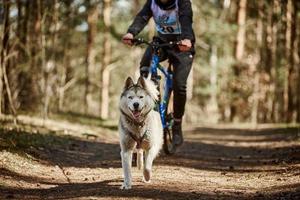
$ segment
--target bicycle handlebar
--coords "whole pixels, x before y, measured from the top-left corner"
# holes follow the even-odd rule
[[[180,45],[182,43],[177,41],[172,41],[164,43],[160,43],[152,41],[153,42],[150,42],[146,40],[145,40],[142,38],[135,38],[133,39],[132,40],[133,44],[137,46],[138,45],[142,44],[146,44],[152,47],[158,47],[156,48],[163,47],[172,47],[176,45]]]

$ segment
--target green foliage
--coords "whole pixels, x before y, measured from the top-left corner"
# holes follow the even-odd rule
[[[14,102],[19,111],[25,110],[40,113],[43,106],[46,84],[50,84],[48,89],[50,97],[49,113],[59,113],[74,114],[74,122],[89,123],[102,126],[102,122],[92,118],[84,119],[74,113],[84,113],[85,87],[87,83],[87,75],[86,71],[87,59],[88,28],[87,18],[91,7],[98,6],[97,31],[95,35],[95,63],[90,84],[93,102],[96,106],[93,116],[99,116],[100,106],[101,75],[103,56],[104,31],[103,10],[103,1],[64,0],[55,5],[49,1],[24,1],[11,1],[10,30],[10,37],[9,42],[11,46],[10,68],[7,69]],[[254,72],[260,72],[259,105],[258,110],[262,110],[261,122],[272,121],[263,114],[275,112],[267,102],[272,102],[275,106],[277,97],[280,106],[277,111],[279,116],[284,109],[282,96],[285,91],[288,73],[287,68],[291,63],[286,54],[286,1],[263,1],[262,17],[259,13],[259,1],[247,1],[245,50],[242,60],[238,62],[235,59],[236,40],[239,27],[237,23],[238,1],[231,1],[229,8],[224,8],[222,0],[198,0],[192,1],[194,16],[194,29],[196,37],[193,82],[193,97],[190,102],[193,107],[197,106],[201,110],[206,110],[209,106],[212,94],[216,94],[220,115],[224,116],[224,110],[234,107],[245,107],[237,111],[236,118],[240,121],[250,122],[253,105],[254,87]],[[117,119],[118,115],[118,103],[124,80],[129,76],[134,77],[138,69],[139,63],[145,49],[144,47],[128,47],[121,43],[120,39],[126,32],[136,13],[137,6],[134,1],[126,0],[112,0],[111,15],[110,39],[112,47],[111,53],[109,94],[110,98],[110,118]],[[212,85],[211,77],[214,72],[210,62],[213,48],[216,48],[216,62],[217,86]],[[35,32],[37,12],[30,8],[40,2],[41,33]],[[69,83],[73,83],[65,90],[63,108],[58,108],[60,89]],[[258,20],[263,22],[261,47],[258,45],[257,36]],[[149,27],[145,27],[139,36],[148,39]],[[272,58],[272,42],[276,39],[276,51]],[[18,12],[17,2],[21,2],[22,12]],[[53,68],[46,68],[50,62],[56,63]],[[276,29],[276,38],[268,32]],[[273,8],[275,2],[279,3],[277,10]],[[275,84],[276,88],[272,92],[270,86]],[[199,112],[196,108],[188,112]],[[145,1],[140,1],[139,6],[141,7]],[[33,101],[36,95],[39,100]],[[296,82],[293,88],[296,92]],[[210,113],[206,114],[208,121]],[[27,2],[30,9],[26,9]],[[1,34],[4,28],[0,27]],[[300,14],[298,9],[298,20]],[[258,57],[257,61],[252,61]],[[230,119],[221,119],[227,121]]]

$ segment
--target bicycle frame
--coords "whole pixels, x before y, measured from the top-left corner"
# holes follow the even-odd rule
[[[172,91],[172,87],[173,81],[172,79],[173,75],[171,71],[165,68],[159,64],[159,59],[158,52],[159,51],[154,49],[154,51],[152,55],[152,58],[150,68],[151,72],[151,76],[158,77],[158,70],[161,71],[165,78],[164,84],[163,86],[164,90],[163,97],[162,99],[160,96],[158,104],[159,106],[159,111],[162,122],[163,128],[167,128],[169,125],[166,121],[166,117],[170,95]]]
[[[172,90],[173,90],[173,72],[170,65],[168,68],[164,68],[160,63],[159,52],[160,48],[165,47],[173,48],[174,46],[182,44],[177,41],[172,41],[161,43],[155,41],[155,37],[152,42],[148,42],[141,38],[136,38],[132,40],[133,44],[138,45],[142,44],[146,44],[152,48],[152,57],[150,66],[148,69],[149,71],[148,76],[150,75],[152,80],[154,79],[158,84],[158,88],[160,93],[159,98],[157,105],[157,109],[160,115],[164,132],[164,141],[163,148],[166,154],[169,155],[174,154],[176,150],[176,146],[173,145],[172,141],[173,135],[172,137],[172,132],[173,118],[172,113],[168,113],[168,106]],[[158,71],[161,71],[164,77],[163,94],[160,90],[160,76],[158,76]]]

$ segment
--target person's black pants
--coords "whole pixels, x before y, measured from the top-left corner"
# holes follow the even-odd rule
[[[174,111],[174,118],[179,119],[183,118],[185,108],[186,98],[186,91],[187,79],[192,66],[193,58],[193,54],[191,51],[185,52],[180,52],[179,50],[175,49],[168,48],[162,50],[159,57],[160,57],[160,62],[169,59],[170,62],[173,66],[173,85],[174,99],[173,103]],[[149,67],[151,62],[152,55],[150,46],[148,47],[145,52],[143,57],[140,63],[140,69],[143,69],[145,67]],[[140,70],[142,76],[145,70]]]

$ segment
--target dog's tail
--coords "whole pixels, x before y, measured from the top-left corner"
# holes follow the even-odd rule
[[[146,89],[149,93],[152,98],[156,101],[158,100],[159,96],[159,92],[156,85],[155,84],[151,79],[151,74],[150,76],[149,74],[147,78],[144,78],[145,83],[146,85]]]
[[[144,160],[143,157],[143,150],[141,149],[137,149],[137,167],[139,170],[143,169],[143,163],[144,165],[143,160]]]

